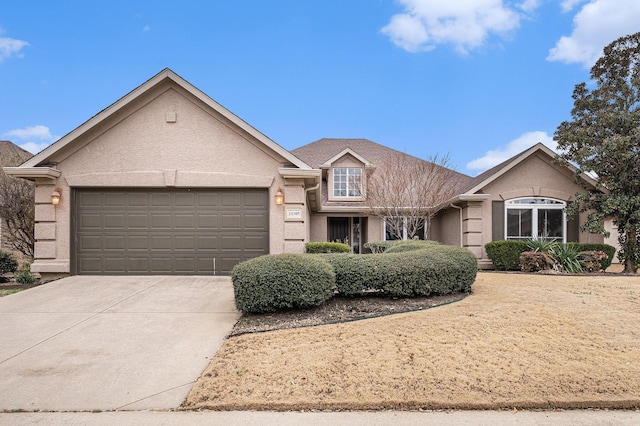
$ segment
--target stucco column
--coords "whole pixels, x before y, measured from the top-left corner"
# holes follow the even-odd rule
[[[482,232],[482,201],[476,202],[467,202],[462,211],[462,246],[472,252],[478,260],[482,258],[483,243]]]
[[[284,195],[284,205],[279,207],[284,207],[284,253],[303,253],[306,234],[306,221],[308,215],[305,200],[305,187],[303,179],[285,179],[285,184],[283,189]]]
[[[31,271],[39,273],[44,276],[46,275],[51,276],[68,274],[70,271],[70,261],[60,259],[62,253],[58,253],[57,245],[58,241],[57,218],[57,209],[63,209],[69,202],[69,195],[68,191],[62,195],[59,206],[53,205],[51,199],[52,192],[56,189],[56,185],[50,181],[42,182],[36,181],[35,196],[34,253],[34,261],[31,267]]]

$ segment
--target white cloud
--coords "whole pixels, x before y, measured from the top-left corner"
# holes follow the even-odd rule
[[[573,20],[573,30],[570,36],[561,36],[554,48],[550,49],[547,60],[568,63],[582,63],[586,68],[590,68],[602,54],[605,46],[620,37],[637,32],[640,28],[640,2],[636,0],[591,0],[578,11]],[[565,9],[569,10],[581,1],[567,0],[560,5]]]
[[[586,0],[565,0],[561,1],[561,8],[562,12],[567,12],[571,11],[574,7]]]
[[[32,126],[21,129],[14,129],[3,134],[4,137],[16,138],[22,141],[21,143],[16,144],[29,152],[36,154],[51,144],[54,140],[58,139],[58,136],[52,135],[48,127],[41,125],[35,125],[37,126]]]
[[[453,1],[431,0],[399,0],[405,10],[401,13],[394,15],[386,26],[381,29],[382,33],[390,37],[391,41],[398,46],[410,52],[427,51],[432,49],[441,44],[451,44],[460,54],[466,54],[471,50],[482,46],[491,34],[503,36],[518,28],[524,13],[533,12],[539,5],[541,0],[525,0],[515,5],[511,4],[504,4],[503,0],[459,0]]]
[[[14,55],[20,57],[22,56],[20,52],[22,48],[29,45],[29,43],[25,41],[10,38],[6,37],[0,37],[0,63],[4,60]],[[0,27],[0,36],[4,31]]]
[[[465,166],[469,170],[473,170],[478,172],[478,174],[524,151],[538,143],[542,143],[551,149],[557,151],[557,145],[552,136],[549,136],[546,132],[540,131],[534,131],[523,134],[516,139],[510,142],[505,147],[489,151],[482,157],[471,161]]]

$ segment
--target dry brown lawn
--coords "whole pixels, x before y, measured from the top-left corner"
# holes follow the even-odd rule
[[[588,276],[552,276],[480,272],[473,288],[474,293],[460,302],[427,310],[340,324],[249,334],[228,339],[194,386],[183,407],[189,409],[249,410],[364,409],[443,409],[570,408],[640,408],[640,278],[608,274]]]

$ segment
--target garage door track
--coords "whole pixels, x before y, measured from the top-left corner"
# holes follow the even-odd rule
[[[181,404],[194,382],[223,342],[239,315],[234,306],[232,285],[229,277],[111,277],[73,276],[14,294],[0,299],[0,411],[24,410],[28,411],[47,410],[57,411],[167,409],[177,408]]]

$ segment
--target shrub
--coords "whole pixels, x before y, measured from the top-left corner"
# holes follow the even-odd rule
[[[523,272],[536,272],[544,270],[548,270],[552,269],[554,265],[554,261],[547,253],[540,251],[526,251],[521,254],[519,259],[520,269]]]
[[[427,244],[420,250],[404,251],[379,255],[370,254],[364,255],[326,255],[326,259],[334,266],[336,278],[336,288],[340,295],[354,296],[369,292],[378,292],[385,295],[395,297],[426,296],[430,294],[449,294],[458,291],[469,292],[477,274],[477,260],[471,252],[463,248],[433,244]]]
[[[358,296],[373,291],[380,291],[384,281],[384,276],[380,270],[379,256],[370,254],[364,255],[330,254],[322,255],[334,267],[336,289],[339,294],[345,296]]]
[[[4,274],[8,273],[12,273],[16,271],[18,266],[18,262],[12,254],[5,252],[0,252],[0,282],[5,281]]]
[[[351,249],[349,245],[344,243],[332,242],[310,242],[305,244],[305,249],[306,253],[312,254],[321,253],[349,253]]]
[[[393,245],[386,249],[385,253],[394,253],[410,251],[419,250],[429,247],[441,245],[438,241],[418,240],[399,240],[395,241]]]
[[[557,243],[551,246],[550,246],[547,252],[554,261],[554,268],[562,272],[577,273],[584,272],[579,260],[579,250],[575,245],[567,244]]]
[[[602,267],[602,262],[608,259],[607,254],[603,251],[580,251],[578,259],[583,268],[587,272],[597,272],[606,269]]]
[[[372,254],[380,254],[385,252],[389,248],[393,246],[397,241],[377,241],[364,244],[364,253],[367,254],[371,253]]]
[[[25,263],[24,268],[24,269],[14,272],[14,277],[16,282],[20,284],[32,284],[35,282],[35,278],[33,276],[30,271],[30,267],[29,263]]]
[[[235,303],[238,310],[248,313],[273,312],[277,310],[307,308],[320,305],[332,296],[335,279],[335,275],[332,267],[326,260],[319,256],[282,254],[284,255],[266,255],[237,264],[232,271],[232,280],[234,289]]]
[[[567,243],[572,245],[576,245],[579,252],[590,251],[600,251],[604,252],[607,256],[607,258],[601,260],[601,270],[606,270],[611,264],[614,258],[617,249],[613,246],[605,244],[578,243]]]
[[[485,245],[485,249],[496,270],[519,270],[520,266],[519,262],[521,253],[529,250],[526,243],[521,241],[516,241],[505,240],[499,241],[490,242]]]

